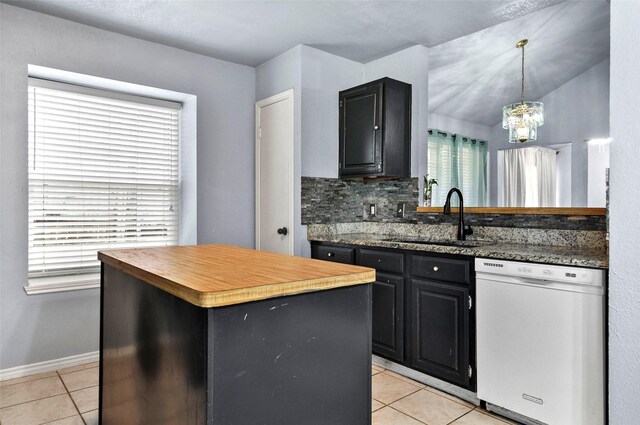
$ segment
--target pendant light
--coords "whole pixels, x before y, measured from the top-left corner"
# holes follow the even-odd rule
[[[524,97],[524,48],[528,41],[527,39],[523,39],[516,44],[516,48],[522,49],[522,70],[521,75],[522,79],[521,90],[521,102],[509,104],[503,107],[503,128],[509,130],[509,143],[522,143],[535,141],[537,138],[537,127],[544,125],[544,105],[540,102],[525,102]]]

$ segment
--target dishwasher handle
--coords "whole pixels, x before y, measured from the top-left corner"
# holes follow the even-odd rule
[[[560,282],[552,280],[539,279],[516,276],[493,275],[480,273],[476,273],[476,284],[483,282],[506,285],[523,285],[548,290],[556,290],[572,292],[585,293],[596,295],[602,295],[604,291],[603,287],[582,284],[578,283],[572,283]]]

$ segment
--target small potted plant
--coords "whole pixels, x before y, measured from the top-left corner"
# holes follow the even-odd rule
[[[428,174],[423,177],[424,182],[423,197],[424,206],[426,207],[430,207],[431,206],[432,194],[433,185],[438,185],[437,179],[429,179]]]

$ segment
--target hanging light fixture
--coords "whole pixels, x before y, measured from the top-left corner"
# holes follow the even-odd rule
[[[516,44],[516,48],[522,48],[522,67],[521,102],[510,104],[503,107],[503,128],[509,130],[509,143],[523,143],[537,140],[537,127],[544,125],[544,105],[540,102],[525,102],[524,97],[524,48],[528,41],[527,39],[523,39]]]

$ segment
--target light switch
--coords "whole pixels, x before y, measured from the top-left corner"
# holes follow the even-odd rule
[[[370,204],[369,207],[369,215],[371,216],[375,216],[376,214],[376,204]]]
[[[403,218],[405,217],[405,213],[406,203],[402,202],[401,202],[397,204],[396,215],[399,218]]]

